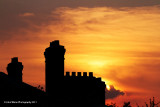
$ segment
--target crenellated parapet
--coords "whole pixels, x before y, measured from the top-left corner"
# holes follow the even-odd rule
[[[88,72],[90,73],[86,72],[66,72],[65,76],[70,77],[94,77],[93,74],[93,72]]]
[[[93,74],[93,72],[66,72],[64,77],[68,80],[77,80],[75,81],[79,80],[77,81],[89,80],[91,82],[96,82],[103,83],[103,82],[100,77],[95,77]]]
[[[98,78],[93,75],[93,72],[66,72],[64,76],[64,85],[66,92],[68,92],[69,93],[64,93],[65,95],[69,97],[66,99],[75,98],[76,98],[73,102],[83,101],[83,104],[88,104],[101,105],[105,105],[105,86],[106,88],[105,82],[102,81],[100,77],[98,77]]]

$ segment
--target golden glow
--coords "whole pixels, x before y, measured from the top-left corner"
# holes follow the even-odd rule
[[[106,85],[107,90],[110,90],[110,86],[108,85]]]
[[[92,61],[88,61],[88,64],[94,67],[94,66],[99,67],[103,67],[106,63],[107,62],[100,61],[96,61],[92,60],[94,61],[90,60]]]
[[[160,96],[159,92],[160,88],[158,84],[160,72],[160,49],[160,28],[159,24],[160,20],[160,11],[159,6],[151,6],[153,7],[148,7],[122,8],[118,9],[105,7],[85,8],[84,7],[74,8],[58,8],[51,14],[50,19],[53,15],[53,21],[48,22],[39,26],[35,26],[40,29],[38,32],[30,30],[19,29],[19,31],[15,31],[12,35],[16,35],[15,37],[8,40],[1,45],[1,52],[0,56],[1,58],[0,62],[2,71],[6,71],[6,65],[10,62],[10,58],[18,56],[20,61],[22,61],[24,65],[24,72],[23,74],[25,82],[41,84],[45,85],[44,84],[44,71],[45,69],[44,56],[43,52],[52,40],[60,40],[60,44],[64,45],[66,49],[65,60],[65,71],[86,72],[93,72],[95,77],[102,77],[102,80],[105,80],[106,84],[108,83],[118,89],[135,93],[142,93],[148,91],[151,96],[156,95]],[[24,14],[24,16],[34,16],[31,14]],[[28,39],[24,39],[25,36]],[[17,34],[15,33],[20,32]]]

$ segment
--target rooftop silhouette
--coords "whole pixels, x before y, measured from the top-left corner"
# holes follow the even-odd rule
[[[102,81],[101,78],[96,78],[93,74],[93,72],[88,72],[90,73],[85,72],[81,73],[82,72],[64,72],[64,62],[65,58],[64,57],[66,50],[64,46],[60,45],[58,40],[54,40],[56,41],[51,42],[49,47],[45,49],[44,55],[45,57],[45,84],[46,92],[43,91],[37,88],[23,82],[22,72],[23,68],[22,62],[18,62],[18,57],[15,57],[11,59],[11,63],[8,64],[7,69],[8,75],[2,72],[0,72],[0,84],[2,88],[0,88],[0,104],[5,105],[4,101],[36,101],[36,105],[48,107],[59,107],[63,106],[68,107],[97,107],[101,106],[104,107],[105,105],[105,91],[106,87],[105,82]],[[34,103],[33,106],[35,106]],[[31,106],[30,104],[29,107]]]

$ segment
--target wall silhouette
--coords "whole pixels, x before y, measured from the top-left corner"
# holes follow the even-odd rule
[[[95,107],[104,106],[105,104],[105,87],[106,87],[105,83],[101,81],[101,78],[98,78],[94,77],[92,72],[89,72],[89,75],[87,75],[87,72],[83,72],[83,76],[82,77],[81,72],[78,72],[76,77],[76,73],[74,72],[73,71],[71,75],[69,75],[69,71],[68,73],[67,71],[66,76],[64,76],[64,84],[65,90],[63,94],[68,101],[68,102],[78,104],[82,106],[97,106]]]
[[[61,102],[63,101],[67,103],[67,104],[81,106],[96,106],[94,105],[100,106],[104,106],[105,104],[105,90],[106,86],[104,82],[99,78],[94,77],[92,72],[89,72],[89,75],[87,75],[87,72],[83,72],[83,76],[79,71],[76,76],[76,72],[72,72],[71,76],[69,72],[66,72],[65,76],[64,74],[64,55],[66,50],[65,50],[64,46],[60,45],[58,40],[57,40],[50,43],[50,47],[47,48],[44,53],[45,57],[46,69],[46,92],[51,98],[56,98],[56,102]]]
[[[45,53],[44,51],[45,61],[45,76],[46,88],[46,92],[43,91],[37,88],[23,82],[22,79],[22,74],[23,66],[21,62],[18,62],[18,57],[15,57],[11,59],[11,63],[8,64],[7,69],[8,75],[2,72],[0,72],[0,106],[2,105],[6,106],[13,106],[10,104],[5,104],[4,101],[36,101],[36,103],[31,105],[26,105],[24,106],[31,107],[39,106],[42,107],[97,107],[101,106],[104,107],[105,105],[105,91],[106,87],[105,82],[102,81],[101,78],[97,78],[93,76],[93,72],[88,72],[90,73],[85,72],[81,73],[82,72],[75,72],[69,73],[71,72],[66,72],[64,76],[64,60],[65,60],[64,56],[66,51],[64,47],[65,46],[60,45],[58,40],[56,40],[50,43],[50,47],[46,48]],[[21,107],[23,105],[19,104],[16,104],[17,107]]]

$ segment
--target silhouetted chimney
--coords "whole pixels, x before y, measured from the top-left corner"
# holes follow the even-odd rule
[[[22,73],[23,67],[22,62],[18,62],[18,57],[15,57],[11,58],[11,63],[8,64],[7,69],[8,74],[9,78],[17,82],[22,82]]]
[[[11,62],[13,63],[17,63],[18,61],[18,57],[13,57],[15,58],[11,58]]]
[[[61,94],[57,92],[61,91],[57,88],[59,88],[63,86],[61,85],[64,77],[64,55],[66,50],[65,50],[64,46],[63,46],[59,44],[59,40],[55,40],[55,41],[50,42],[50,47],[46,48],[44,53],[45,59],[45,79],[46,85],[45,83],[46,89],[47,96],[48,95],[54,96],[58,98],[58,94]],[[54,87],[53,85],[54,83]],[[60,95],[59,96],[60,98]]]
[[[54,47],[59,46],[59,40],[54,40],[56,41],[50,42],[50,47]]]

